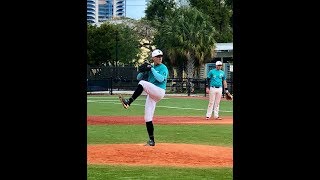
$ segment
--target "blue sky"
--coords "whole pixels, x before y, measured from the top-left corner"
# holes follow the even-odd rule
[[[126,10],[126,16],[130,18],[137,19],[139,19],[145,16],[145,14],[144,12],[146,8],[146,1],[144,0],[126,0],[126,5],[127,3]]]

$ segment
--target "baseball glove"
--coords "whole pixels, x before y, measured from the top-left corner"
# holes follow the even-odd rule
[[[152,66],[150,63],[146,62],[144,64],[140,65],[138,69],[139,69],[139,72],[143,72],[150,71]]]
[[[226,92],[225,95],[227,100],[233,100],[233,96],[230,92]]]

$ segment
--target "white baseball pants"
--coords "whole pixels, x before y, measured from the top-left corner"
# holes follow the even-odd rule
[[[212,114],[212,110],[214,113],[214,118],[220,117],[219,116],[219,106],[222,95],[222,87],[218,88],[212,87],[210,87],[209,96],[209,102],[207,110],[206,117],[208,117],[210,118]]]
[[[156,103],[161,100],[164,96],[165,94],[165,90],[159,87],[158,87],[151,83],[143,80],[142,80],[138,83],[142,85],[144,90],[147,94],[147,97],[145,105],[145,117],[144,115],[145,122],[148,122],[153,120],[154,110],[155,112]]]

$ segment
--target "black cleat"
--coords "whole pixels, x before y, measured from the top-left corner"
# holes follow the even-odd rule
[[[119,99],[125,109],[129,109],[127,108],[131,105],[129,105],[129,100],[123,98],[121,94],[119,95]]]
[[[155,142],[154,141],[150,139],[145,146],[155,146]]]

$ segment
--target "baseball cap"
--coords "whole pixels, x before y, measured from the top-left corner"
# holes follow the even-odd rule
[[[222,65],[222,62],[220,61],[216,61],[216,65]]]
[[[161,55],[163,56],[163,52],[161,50],[157,49],[155,49],[152,53],[152,57],[158,56]]]

